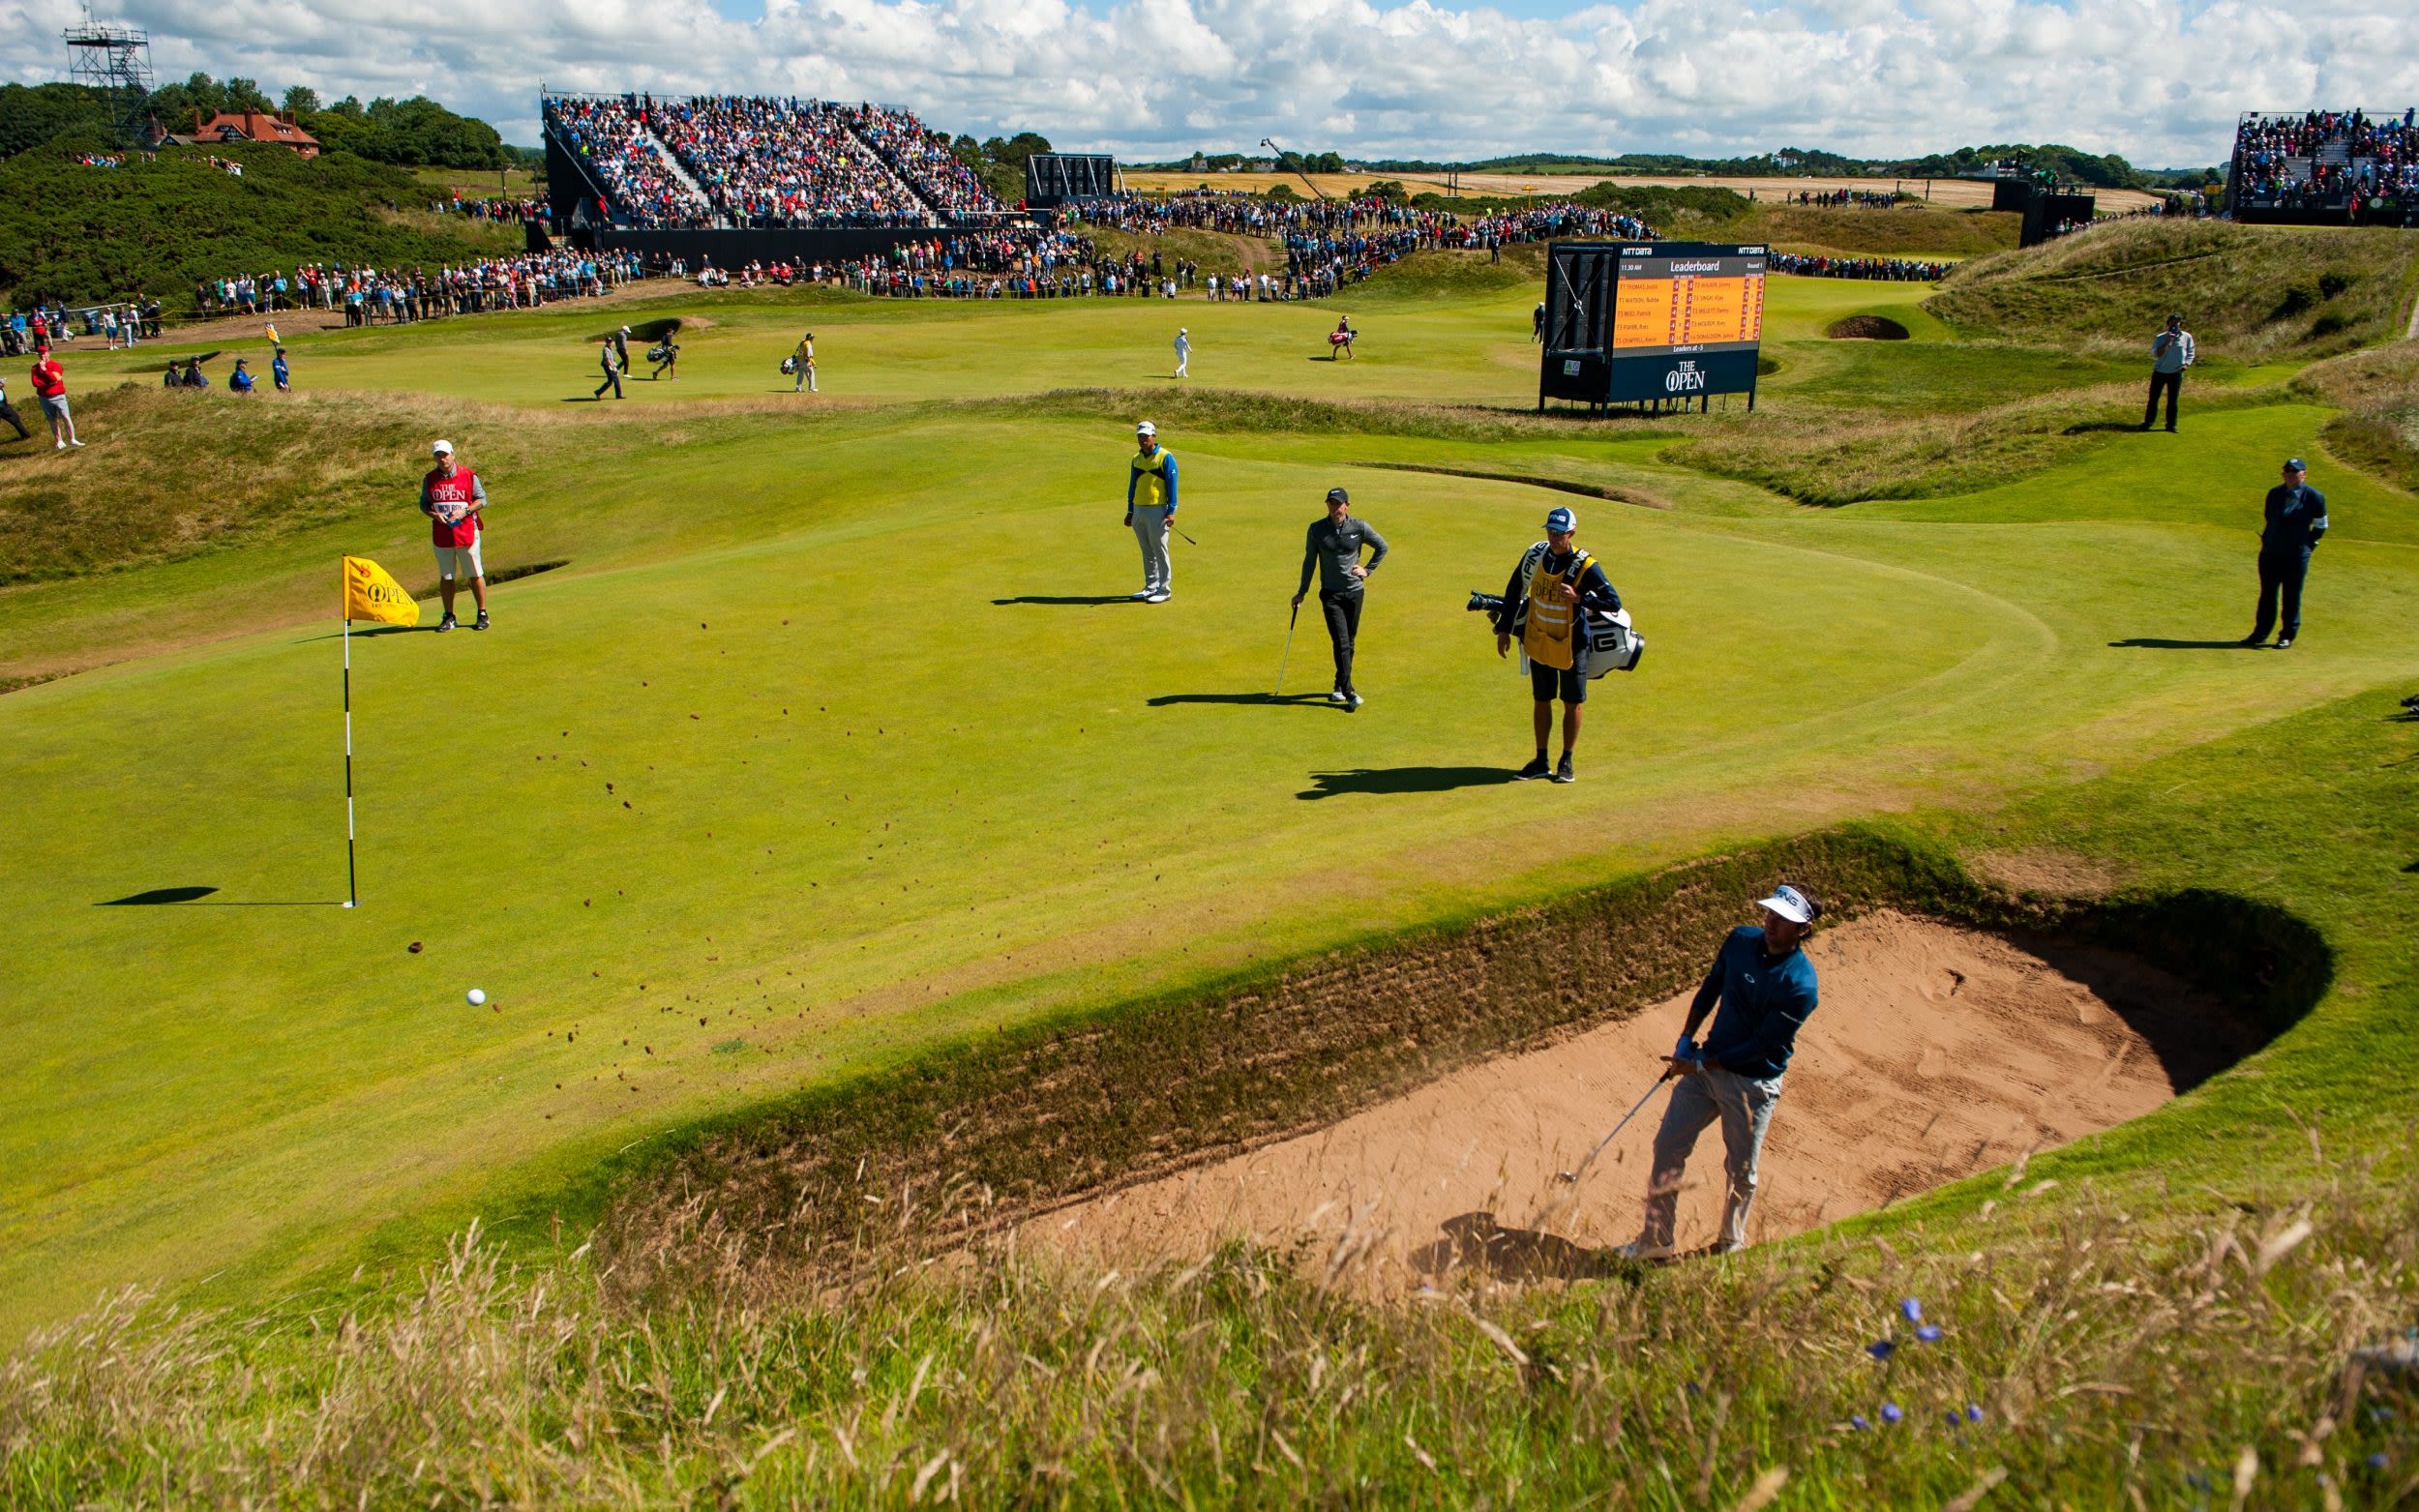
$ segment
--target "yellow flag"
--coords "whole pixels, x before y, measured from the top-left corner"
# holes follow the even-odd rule
[[[418,623],[419,611],[416,601],[373,560],[347,556],[342,562],[343,617],[348,620],[363,620],[412,626]]]

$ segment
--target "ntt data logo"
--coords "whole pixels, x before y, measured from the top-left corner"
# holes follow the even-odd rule
[[[1677,393],[1704,391],[1707,386],[1707,374],[1692,361],[1686,361],[1671,370],[1665,375],[1666,393]]]

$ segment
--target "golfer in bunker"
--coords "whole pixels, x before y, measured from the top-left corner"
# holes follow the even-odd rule
[[[1718,1118],[1724,1143],[1727,1205],[1716,1254],[1744,1248],[1760,1156],[1797,1033],[1818,1004],[1816,971],[1802,947],[1822,910],[1817,897],[1786,882],[1762,902],[1762,924],[1733,930],[1724,940],[1691,1005],[1664,1076],[1678,1081],[1656,1137],[1641,1236],[1616,1252],[1640,1260],[1671,1257],[1678,1192],[1688,1157],[1702,1132]],[[1714,1022],[1701,1042],[1696,1037],[1710,1011]]]

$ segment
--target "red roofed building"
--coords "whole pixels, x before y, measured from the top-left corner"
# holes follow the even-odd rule
[[[197,109],[191,134],[160,132],[158,142],[187,145],[211,145],[243,142],[266,142],[290,147],[304,158],[315,157],[321,149],[315,138],[293,122],[289,113],[251,110],[219,113],[205,118]]]

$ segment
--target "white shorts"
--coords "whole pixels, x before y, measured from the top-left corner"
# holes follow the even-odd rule
[[[433,548],[441,578],[449,579],[460,578],[484,578],[480,544],[475,541],[470,546],[456,548],[437,546]]]

